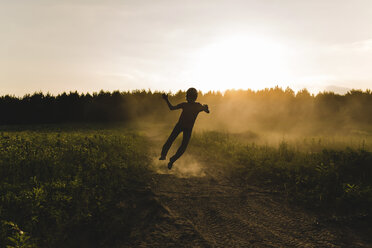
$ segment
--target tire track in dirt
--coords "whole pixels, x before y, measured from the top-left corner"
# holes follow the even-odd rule
[[[257,187],[245,185],[244,189],[237,186],[225,179],[223,171],[201,164],[191,156],[184,155],[170,172],[166,167],[166,163],[158,163],[157,158],[158,151],[154,149],[154,170],[153,179],[150,185],[151,189],[157,197],[162,206],[169,210],[171,218],[166,223],[166,239],[159,239],[153,244],[151,239],[142,243],[142,247],[297,247],[312,248],[325,247],[330,248],[337,247],[357,248],[372,247],[370,240],[365,241],[353,230],[346,226],[334,226],[318,222],[317,216],[306,212],[302,209],[290,206],[283,200],[279,194],[274,194]],[[162,135],[158,132],[149,133],[144,131],[157,148],[161,146]],[[159,223],[155,226],[160,229],[151,232],[157,237],[162,236],[161,229],[164,223]],[[182,236],[181,232],[187,232]]]
[[[364,243],[346,227],[340,229],[326,226],[318,223],[316,217],[301,210],[290,206],[280,199],[280,195],[272,194],[258,188],[251,187],[246,191],[225,182],[222,183],[206,172],[207,176],[199,177],[182,178],[171,174],[154,174],[151,188],[162,203],[178,216],[190,221],[195,229],[209,244],[202,247],[257,247],[310,247],[372,247]],[[193,240],[183,240],[190,246],[194,246]]]

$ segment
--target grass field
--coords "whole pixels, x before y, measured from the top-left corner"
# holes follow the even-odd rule
[[[0,214],[1,218],[0,247],[8,246],[13,247],[73,247],[110,246],[128,237],[137,213],[135,208],[137,192],[146,186],[143,182],[147,180],[149,160],[147,151],[148,147],[145,139],[133,131],[114,128],[104,128],[97,126],[72,127],[64,126],[45,126],[28,128],[24,131],[22,127],[0,132]]]
[[[58,125],[14,127],[3,127],[0,132],[0,219],[1,223],[0,240],[0,247],[89,247],[93,246],[108,247],[117,246],[128,239],[140,213],[138,202],[139,192],[144,191],[152,173],[151,160],[153,155],[148,138],[134,127],[94,125],[78,125]],[[212,164],[234,183],[240,187],[253,184],[279,192],[290,201],[335,216],[358,216],[364,218],[371,216],[372,196],[372,151],[370,138],[344,137],[338,138],[322,137],[289,139],[271,143],[257,140],[253,133],[231,134],[224,132],[195,132],[187,152],[203,162]]]
[[[263,186],[282,193],[291,201],[308,207],[317,209],[336,216],[370,216],[372,207],[372,150],[370,137],[359,137],[355,136],[345,137],[333,137],[299,138],[288,141],[283,140],[269,144],[245,139],[243,135],[234,135],[222,132],[202,132],[193,136],[192,146],[192,153],[223,170],[225,175],[232,181],[242,186],[252,184]]]

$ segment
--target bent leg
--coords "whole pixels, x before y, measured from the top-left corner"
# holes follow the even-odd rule
[[[177,137],[181,131],[181,128],[177,125],[176,125],[173,130],[169,137],[165,143],[162,148],[161,154],[161,158],[165,158],[172,144]]]
[[[191,137],[191,133],[193,131],[190,129],[186,129],[184,130],[183,131],[183,138],[181,146],[178,149],[175,155],[170,158],[170,163],[172,163],[172,164],[184,153],[186,149],[188,144]]]

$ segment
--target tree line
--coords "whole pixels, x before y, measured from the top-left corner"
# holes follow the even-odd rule
[[[326,125],[330,130],[353,126],[360,127],[369,126],[372,122],[372,90],[352,90],[344,95],[340,95],[333,92],[324,92],[316,94],[310,94],[306,88],[296,93],[290,88],[283,89],[278,87],[255,91],[251,90],[229,90],[223,93],[211,91],[203,94],[200,91],[198,101],[208,104],[211,110],[211,118],[200,121],[206,125],[217,125],[221,127],[238,126],[279,130],[295,128],[318,127],[323,129]],[[141,120],[145,119],[154,121],[175,120],[179,114],[167,110],[166,106],[161,97],[162,92],[146,90],[136,90],[134,91],[115,91],[111,92],[103,91],[96,93],[81,93],[75,92],[63,93],[55,96],[38,92],[20,97],[5,95],[0,97],[0,125],[86,122],[121,122]],[[175,104],[185,100],[185,91],[181,91],[170,95],[170,101]]]
[[[143,110],[144,111],[155,102],[157,97],[160,97],[160,93],[148,92],[144,91],[122,92],[117,91],[111,92],[101,91],[97,93],[80,94],[76,92],[63,93],[56,96],[49,94],[44,94],[41,92],[36,92],[33,94],[28,94],[22,97],[18,97],[7,95],[0,97],[0,124],[6,125],[19,124],[69,123],[70,122],[107,122],[130,121],[143,114],[137,111]]]

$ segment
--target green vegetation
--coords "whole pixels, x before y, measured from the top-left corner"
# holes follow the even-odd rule
[[[2,131],[0,135],[0,247],[111,247],[129,237],[134,220],[138,214],[135,208],[138,198],[137,192],[144,189],[144,183],[148,178],[148,146],[145,139],[132,131],[116,129],[88,128],[71,127],[66,129],[55,127],[44,127],[27,130]]]
[[[372,212],[372,153],[364,141],[354,147],[342,147],[335,141],[330,143],[324,142],[320,139],[303,140],[302,142],[291,142],[281,141],[278,146],[266,145],[258,145],[254,143],[245,143],[230,134],[215,132],[206,132],[194,135],[192,143],[192,153],[197,155],[201,158],[208,158],[207,162],[219,167],[233,181],[244,187],[244,185],[254,184],[270,188],[273,190],[282,192],[289,200],[339,216],[371,216]]]
[[[148,140],[138,134],[139,129],[151,137],[166,139],[170,128],[163,137],[161,127],[175,123],[181,112],[168,110],[161,98],[161,92],[142,91],[124,92],[102,92],[91,94],[71,93],[54,96],[37,93],[19,98],[9,95],[0,97],[1,125],[12,125],[0,128],[0,247],[88,247],[92,246],[111,247],[122,243],[135,233],[134,223],[138,220],[140,192],[149,192],[144,188],[149,178],[150,154]],[[223,171],[226,176],[241,186],[255,184],[281,192],[289,200],[339,216],[371,216],[372,210],[372,134],[372,92],[353,90],[342,96],[329,92],[311,95],[306,89],[295,93],[289,88],[284,90],[279,87],[257,91],[246,90],[228,91],[223,95],[219,92],[200,93],[198,101],[209,104],[211,115],[199,115],[195,129],[226,130],[226,133],[214,132],[195,133],[187,152],[195,155]],[[180,91],[170,96],[171,102],[175,104],[185,100],[185,92]],[[117,122],[125,122],[126,128],[118,127]],[[280,139],[284,134],[289,135],[289,140]],[[316,138],[297,140],[307,136]],[[29,126],[16,126],[20,124],[33,124]],[[266,135],[263,139],[259,134]]]

